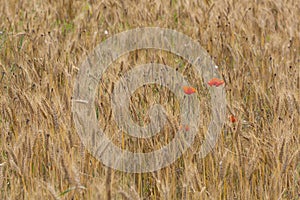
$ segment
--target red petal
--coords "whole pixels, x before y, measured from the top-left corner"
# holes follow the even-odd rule
[[[224,81],[220,79],[216,78],[212,78],[208,83],[210,86],[214,86],[213,85],[217,87],[225,83],[224,82]]]
[[[185,94],[189,95],[195,93],[196,91],[196,89],[192,87],[188,86],[183,86],[183,90]]]
[[[179,128],[179,130],[183,130],[183,127],[185,131],[189,131],[190,129],[188,125],[180,125]]]
[[[187,125],[185,125],[185,131],[189,131],[189,126]]]
[[[237,121],[234,115],[230,115],[230,120],[233,124],[234,123]]]

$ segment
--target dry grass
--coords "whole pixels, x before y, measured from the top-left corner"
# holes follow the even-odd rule
[[[158,1],[96,1],[92,0],[83,2],[70,0],[58,1],[2,1],[0,3],[0,91],[1,95],[0,108],[0,199],[201,199],[300,199],[300,193],[299,74],[300,37],[299,0],[268,0],[258,1],[210,0],[194,2],[186,0]],[[154,173],[136,174],[128,174],[108,169],[89,154],[81,143],[75,129],[71,113],[72,87],[82,61],[95,46],[112,34],[133,28],[143,26],[154,26],[175,29],[197,40],[210,54],[218,66],[225,81],[228,101],[228,112],[233,114],[239,119],[237,123],[226,122],[216,147],[205,159],[198,159],[195,150],[200,141],[196,140],[195,146],[172,165]],[[118,145],[123,148],[142,150],[150,150],[164,144],[172,135],[172,129],[167,126],[163,134],[152,140],[137,141],[122,134],[114,134],[115,126],[113,120],[108,117],[110,112],[109,101],[112,84],[127,70],[137,64],[153,61],[175,67],[188,78],[197,90],[202,103],[203,131],[207,128],[209,116],[209,101],[200,79],[196,77],[189,65],[167,52],[146,50],[134,52],[119,59],[105,75],[99,86],[99,94],[95,103],[99,109],[99,124],[107,128],[106,133]],[[154,86],[148,86],[136,92],[132,99],[131,110],[135,121],[142,123],[148,120],[144,112],[152,102],[163,103],[172,116],[170,124],[178,126],[176,99],[167,90]],[[200,131],[198,140],[204,135]],[[110,34],[104,35],[105,29]]]

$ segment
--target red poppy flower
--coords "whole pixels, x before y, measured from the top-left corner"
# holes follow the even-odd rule
[[[190,131],[188,130],[190,129],[188,125],[180,125],[179,127],[179,131],[180,130]]]
[[[211,86],[216,86],[217,87],[225,83],[224,82],[224,81],[220,79],[216,78],[213,78],[207,83]]]
[[[190,86],[183,86],[183,89],[184,93],[188,95],[192,94],[196,92],[196,89]]]
[[[189,129],[190,129],[188,125],[185,125],[185,131],[189,131]]]
[[[229,120],[231,121],[229,122],[235,123],[237,120],[234,115],[230,115]]]

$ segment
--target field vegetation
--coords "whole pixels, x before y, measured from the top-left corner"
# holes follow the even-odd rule
[[[296,200],[300,198],[300,144],[299,121],[300,107],[299,100],[300,80],[299,76],[300,50],[300,2],[296,0],[205,0],[201,1],[177,0],[131,0],[116,1],[110,0],[97,1],[93,0],[80,1],[76,0],[47,1],[35,0],[0,0],[0,199],[240,199],[244,200],[257,199],[281,199]],[[180,127],[178,101],[170,91],[157,85],[149,85],[140,88],[132,95],[130,109],[134,121],[141,125],[150,121],[147,111],[154,102],[164,106],[170,116],[168,122],[160,134],[152,138],[143,140],[134,138],[123,132],[119,132],[111,113],[110,99],[114,85],[124,73],[138,65],[152,62],[170,65],[185,76],[196,90],[201,103],[201,128],[192,147],[173,164],[156,172],[137,174],[125,173],[108,168],[90,154],[80,140],[75,127],[72,114],[72,104],[73,86],[82,62],[97,45],[114,34],[135,28],[148,26],[174,29],[194,39],[209,53],[216,64],[224,82],[227,99],[227,119],[214,150],[202,160],[197,153],[210,121],[210,99],[207,86],[188,63],[180,57],[167,52],[153,49],[135,51],[121,57],[110,66],[100,81],[95,103],[99,125],[113,142],[121,148],[136,152],[148,152],[167,144]]]

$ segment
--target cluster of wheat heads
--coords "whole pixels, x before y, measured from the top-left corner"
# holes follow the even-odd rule
[[[121,1],[76,1],[72,0],[56,1],[33,1],[0,0],[0,7],[0,187],[0,199],[208,199],[298,199],[300,194],[299,78],[300,42],[299,38],[300,26],[299,19],[300,5],[298,0],[270,0],[254,1],[214,0],[192,1],[185,0]],[[138,64],[153,62],[164,64],[174,67],[187,78],[197,90],[197,94],[201,102],[201,120],[202,126],[191,149],[173,164],[154,173],[134,174],[124,173],[107,168],[89,153],[82,144],[76,132],[71,114],[71,102],[73,87],[81,62],[99,43],[115,33],[142,26],[153,26],[174,29],[187,35],[197,41],[212,57],[224,79],[228,105],[227,113],[236,117],[236,122],[226,121],[223,130],[215,148],[205,159],[198,159],[197,151],[205,134],[210,118],[210,99],[204,82],[195,73],[192,66],[181,58],[170,53],[156,50],[143,50],[132,52],[119,58],[104,75],[99,84],[99,91],[95,99],[96,110],[100,126],[105,130],[105,134],[119,147],[137,152],[141,151],[146,152],[159,148],[168,143],[179,126],[178,116],[179,112],[178,102],[171,92],[156,85],[148,85],[137,90],[131,98],[130,110],[135,121],[141,125],[148,122],[147,110],[153,102],[163,105],[171,117],[162,133],[149,140],[138,140],[119,132],[111,116],[110,97],[115,82],[126,72]]]

